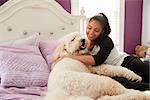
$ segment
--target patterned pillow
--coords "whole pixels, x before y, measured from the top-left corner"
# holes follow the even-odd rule
[[[39,86],[46,86],[47,84],[48,77],[50,72],[45,60],[42,56],[39,50],[38,46],[36,46],[22,45],[21,47],[15,46],[0,46],[0,65],[1,81],[1,85],[7,87],[13,86],[18,87],[22,87]]]
[[[40,41],[39,46],[41,52],[48,65],[51,71],[52,57],[53,53],[57,46],[59,42],[56,40],[51,40],[50,42]]]
[[[17,45],[18,46],[26,45],[39,46],[39,33],[35,32],[33,34],[25,38],[18,39],[12,40],[5,42],[7,41],[3,42],[0,42],[0,46],[9,46],[7,45],[13,46]],[[0,80],[1,78],[1,72],[0,74]],[[5,49],[7,49],[6,47]],[[3,49],[4,49],[4,48],[3,47]]]

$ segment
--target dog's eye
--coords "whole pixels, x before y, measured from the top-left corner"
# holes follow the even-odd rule
[[[75,40],[76,36],[70,41],[73,42]]]

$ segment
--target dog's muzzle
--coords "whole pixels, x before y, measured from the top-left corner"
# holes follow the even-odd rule
[[[82,50],[86,49],[87,48],[87,44],[86,39],[81,39],[80,42],[81,43],[79,49]]]

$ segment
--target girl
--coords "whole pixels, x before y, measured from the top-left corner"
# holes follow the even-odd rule
[[[149,88],[149,64],[148,62],[144,62],[142,61],[137,57],[132,56],[126,53],[124,53],[118,52],[112,40],[109,36],[111,30],[107,16],[102,13],[99,13],[99,14],[92,17],[90,19],[88,23],[86,32],[88,40],[89,40],[89,44],[88,48],[91,53],[90,55],[84,55],[74,56],[76,55],[69,56],[72,58],[80,61],[85,64],[93,65],[94,66],[99,65],[103,63],[114,65],[120,65],[129,69],[133,71],[137,74],[141,76],[143,81],[141,82],[136,82],[130,81],[124,78],[120,77],[114,77],[112,78],[123,84],[125,87],[130,88],[142,90],[148,90]]]

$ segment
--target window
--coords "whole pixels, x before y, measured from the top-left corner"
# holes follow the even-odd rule
[[[85,16],[88,18],[92,16],[101,12],[105,13],[107,17],[108,17],[112,32],[111,32],[110,36],[116,45],[119,50],[123,51],[124,37],[124,0],[72,0],[71,3],[72,9],[71,13],[75,15],[79,15],[80,13],[80,11],[83,7],[85,11]]]

